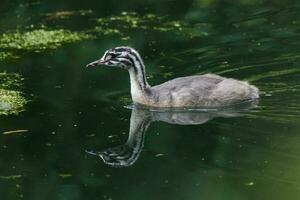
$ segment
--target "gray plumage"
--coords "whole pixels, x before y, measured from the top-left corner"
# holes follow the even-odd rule
[[[174,108],[183,107],[215,107],[226,106],[240,103],[246,101],[251,101],[259,98],[259,91],[256,87],[245,82],[230,78],[227,78],[212,74],[208,74],[184,77],[177,78],[156,86],[151,87],[146,80],[145,71],[145,66],[138,52],[132,48],[128,47],[116,47],[105,52],[104,56],[100,59],[87,65],[88,66],[104,65],[114,67],[120,67],[128,70],[130,75],[131,89],[131,94],[133,102],[139,104],[154,107],[170,107]]]
[[[168,105],[172,105],[172,107],[180,107],[185,106],[189,107],[200,106],[222,106],[236,104],[245,101],[252,100],[258,98],[258,90],[256,87],[252,86],[245,82],[240,81],[233,79],[228,79],[217,75],[211,74],[202,75],[185,77],[183,77],[174,79],[160,85],[154,86],[152,89],[152,95],[155,100],[154,105],[157,101],[163,107],[168,107]]]

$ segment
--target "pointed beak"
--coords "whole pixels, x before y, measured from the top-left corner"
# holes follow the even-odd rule
[[[93,67],[98,65],[105,64],[105,61],[101,59],[100,59],[98,60],[97,60],[86,65],[86,67]]]
[[[85,150],[85,152],[91,155],[98,156],[99,156],[104,162],[108,159],[110,158],[104,155],[106,154],[102,152],[98,152],[90,150]]]

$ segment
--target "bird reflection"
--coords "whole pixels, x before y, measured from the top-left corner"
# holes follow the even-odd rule
[[[245,103],[220,109],[197,109],[169,110],[157,110],[144,108],[139,106],[135,106],[131,107],[132,111],[130,120],[130,124],[129,135],[127,140],[125,144],[113,147],[108,148],[100,151],[86,151],[87,153],[95,156],[99,156],[105,164],[116,167],[125,167],[133,165],[138,159],[143,148],[145,135],[146,132],[151,123],[157,121],[161,121],[172,124],[187,125],[198,125],[203,124],[214,118],[219,117],[225,117],[225,118],[241,116],[245,115],[246,111],[256,106],[258,102],[247,102]]]

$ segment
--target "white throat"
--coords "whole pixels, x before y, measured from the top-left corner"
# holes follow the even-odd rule
[[[141,81],[141,77],[138,76],[141,75],[136,73],[132,67],[131,69],[129,69],[130,80],[131,88],[131,95],[133,102],[143,104],[147,104],[147,95],[146,97],[145,87],[148,87],[144,85],[143,84]]]

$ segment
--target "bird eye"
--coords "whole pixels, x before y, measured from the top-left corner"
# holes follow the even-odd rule
[[[119,54],[108,54],[105,59],[106,61],[109,60],[116,58]]]
[[[106,61],[111,59],[113,57],[111,55],[107,55],[105,59]]]

